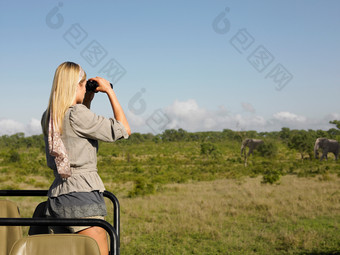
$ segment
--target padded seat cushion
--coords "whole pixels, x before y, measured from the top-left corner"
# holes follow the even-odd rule
[[[10,255],[74,255],[92,255],[101,254],[97,243],[92,237],[76,234],[43,234],[39,235],[29,236],[21,239],[16,242],[11,250]]]
[[[10,251],[13,245],[18,239],[22,238],[22,227],[20,226],[0,226],[0,253],[1,255],[5,254],[5,255],[9,254]],[[3,218],[20,218],[19,210],[17,206],[14,202],[7,200],[0,200],[0,217]]]

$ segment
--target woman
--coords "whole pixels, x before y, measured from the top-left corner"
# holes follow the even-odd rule
[[[86,91],[86,74],[78,64],[71,62],[64,62],[56,69],[48,106],[42,117],[42,125],[45,141],[47,164],[54,171],[55,179],[48,192],[48,205],[46,213],[48,217],[71,218],[96,218],[103,219],[106,214],[106,208],[103,196],[104,186],[102,181],[97,172],[97,160],[98,140],[112,142],[122,138],[127,139],[131,132],[128,122],[115,94],[108,81],[99,77],[89,79],[98,82],[97,92],[106,93],[110,101],[114,117],[109,119],[94,114],[90,109],[91,102],[94,97],[94,92]],[[108,253],[107,237],[105,230],[99,227],[84,227],[70,226],[66,228],[56,227],[50,227],[50,231],[55,233],[66,232],[71,232],[90,236],[97,241],[102,255]]]

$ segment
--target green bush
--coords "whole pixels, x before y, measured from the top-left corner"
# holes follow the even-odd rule
[[[204,155],[208,157],[210,156],[214,158],[221,156],[221,152],[218,149],[216,145],[210,142],[205,142],[201,144],[201,155]]]
[[[279,171],[275,170],[268,170],[263,174],[263,178],[262,183],[266,183],[273,184],[279,181],[280,179],[280,175],[281,175]]]
[[[149,183],[145,178],[139,178],[135,180],[135,184],[133,190],[130,191],[128,195],[131,199],[131,197],[142,196],[151,194],[155,193],[155,188],[153,183]]]
[[[308,154],[309,156],[313,155],[313,150],[315,139],[315,138],[311,133],[304,130],[293,130],[290,138],[288,143],[288,147],[291,149],[295,149],[296,150],[300,153],[301,157],[301,159],[304,159],[305,154]]]
[[[258,153],[263,157],[274,157],[276,156],[278,152],[278,148],[277,144],[273,141],[269,140],[267,140],[257,148]]]
[[[15,150],[12,149],[9,153],[8,157],[8,161],[12,163],[20,162],[21,158],[19,153]]]

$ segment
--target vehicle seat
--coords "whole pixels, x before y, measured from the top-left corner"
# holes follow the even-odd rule
[[[11,250],[10,255],[51,255],[92,255],[100,255],[100,251],[97,242],[92,238],[88,236],[75,234],[43,234],[41,235],[37,235],[29,236],[22,238],[15,242]]]
[[[0,254],[2,255],[8,255],[13,245],[18,239],[22,238],[22,227],[20,226],[0,226]],[[18,207],[14,202],[7,200],[0,200],[0,217],[3,218],[20,218],[20,215]]]

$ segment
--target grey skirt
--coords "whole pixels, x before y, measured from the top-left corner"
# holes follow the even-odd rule
[[[52,197],[48,198],[47,208],[46,215],[50,217],[63,218],[80,218],[98,216],[106,216],[107,212],[105,203],[104,198],[102,193],[98,191],[94,191],[90,192],[74,192],[58,196],[59,197]]]

